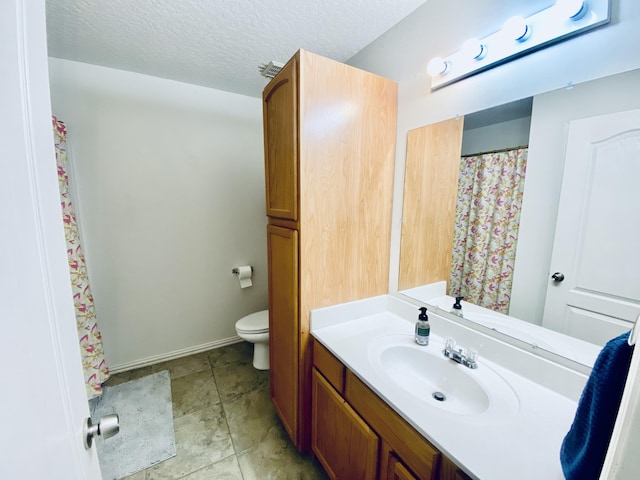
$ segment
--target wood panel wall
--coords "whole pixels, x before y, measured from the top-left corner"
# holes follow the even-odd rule
[[[397,87],[393,81],[325,58],[301,52],[301,84],[305,86],[300,91],[300,197],[301,227],[302,297],[307,303],[302,306],[302,311],[386,293],[388,288],[391,212],[396,129]]]
[[[404,192],[399,280],[398,290],[403,290],[440,281],[449,281],[457,189],[464,119],[457,118],[408,131]]]

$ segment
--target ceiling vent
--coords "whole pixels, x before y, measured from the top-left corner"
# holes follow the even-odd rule
[[[274,78],[284,65],[283,63],[272,61],[267,64],[263,64],[259,66],[259,70],[262,76],[268,78]]]

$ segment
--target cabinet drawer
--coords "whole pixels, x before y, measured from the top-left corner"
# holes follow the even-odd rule
[[[344,389],[344,384],[345,368],[341,362],[320,343],[318,341],[314,341],[313,352],[313,364],[324,376],[329,382],[339,393],[343,393]]]
[[[353,408],[385,441],[390,447],[414,473],[419,480],[433,480],[437,479],[441,454],[430,443],[372,391],[351,372],[347,369],[345,377],[345,399]]]

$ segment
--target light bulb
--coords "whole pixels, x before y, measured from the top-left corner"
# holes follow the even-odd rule
[[[461,51],[465,58],[470,58],[474,59],[479,60],[483,59],[486,55],[487,51],[487,47],[478,40],[473,38],[464,42],[461,48]]]
[[[587,4],[582,0],[557,0],[553,8],[558,17],[563,20],[568,19],[575,21],[583,18],[588,10]]]
[[[427,68],[428,73],[433,76],[445,75],[449,70],[450,62],[445,61],[442,57],[433,57],[429,62]]]
[[[516,41],[522,42],[526,41],[529,37],[531,33],[531,27],[527,23],[525,19],[521,16],[515,16],[508,19],[505,23],[502,30],[507,37]]]

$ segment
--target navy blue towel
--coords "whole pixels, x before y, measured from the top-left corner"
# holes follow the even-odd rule
[[[564,474],[567,480],[597,480],[602,469],[622,396],[630,364],[633,348],[627,344],[630,331],[609,341],[604,347],[597,358],[589,378],[582,393],[572,425],[563,442],[560,453],[560,458]]]

